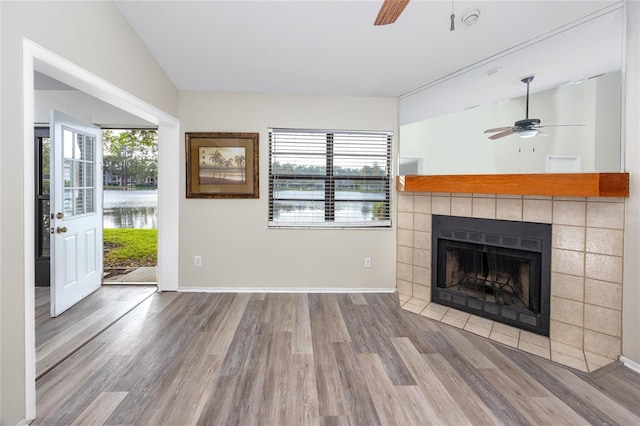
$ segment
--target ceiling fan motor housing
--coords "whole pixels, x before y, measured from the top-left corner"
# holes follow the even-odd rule
[[[514,124],[514,128],[519,129],[529,129],[534,128],[534,127],[539,125],[541,121],[538,119],[524,119],[522,120],[516,121]]]

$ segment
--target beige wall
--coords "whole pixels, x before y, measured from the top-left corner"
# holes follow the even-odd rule
[[[640,219],[640,152],[640,3],[636,1],[628,1],[628,8],[626,82],[626,118],[625,122],[626,158],[626,169],[630,174],[630,183],[631,195],[626,201],[625,230],[624,247],[625,251],[623,297],[623,310],[622,329],[623,341],[622,354],[636,363],[640,364]]]
[[[2,76],[2,41],[3,39],[1,30],[3,10],[1,3],[0,5],[0,144],[2,141],[2,132],[3,128],[2,121],[2,93],[3,95],[2,84],[3,81]],[[2,372],[3,368],[2,358],[3,359],[2,353],[3,341],[4,343],[2,328],[0,324],[0,423],[2,423],[2,414],[3,403],[2,390],[4,381]],[[2,311],[3,313],[2,304],[2,293],[1,289],[2,283],[1,276],[2,278],[2,246],[0,243],[0,322],[3,318]],[[2,210],[0,207],[0,241],[2,241]],[[3,199],[2,182],[2,175],[0,172],[0,200]],[[2,163],[2,151],[0,148],[0,166]]]
[[[346,98],[307,96],[224,94],[183,92],[179,97],[179,114],[183,131],[260,132],[260,199],[180,199],[180,289],[196,288],[261,287],[277,289],[391,289],[395,287],[395,233],[392,229],[376,230],[340,230],[268,229],[268,127],[315,129],[386,130],[397,132],[397,100],[393,98]],[[181,188],[185,188],[184,152],[180,161]],[[202,267],[193,267],[194,255],[202,255]],[[364,257],[372,258],[372,268],[364,268]]]
[[[27,38],[162,110],[175,115],[177,104],[177,92],[121,14],[113,2],[21,2],[1,1],[1,91],[0,175],[2,203],[0,207],[0,234],[2,238],[0,244],[0,327],[0,374],[2,379],[0,389],[0,424],[15,424],[24,419],[26,411],[25,366],[25,274],[22,267],[25,261],[25,223],[33,219],[24,215],[25,192],[30,193],[33,189],[25,188],[21,177],[25,174],[23,114],[23,69],[22,64],[23,38]]]

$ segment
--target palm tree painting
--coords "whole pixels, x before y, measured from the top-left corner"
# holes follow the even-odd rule
[[[234,157],[234,161],[237,167],[241,168],[243,171],[243,181],[246,180],[246,170],[245,166],[246,162],[246,159],[244,155],[238,155]]]
[[[199,184],[203,185],[212,184],[218,185],[235,184],[246,184],[246,160],[245,147],[199,147]]]

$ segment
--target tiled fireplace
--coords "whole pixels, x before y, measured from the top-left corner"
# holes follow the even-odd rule
[[[429,318],[449,324],[502,343],[584,371],[593,371],[617,359],[621,351],[622,271],[624,216],[624,198],[551,197],[472,194],[424,193],[420,192],[404,193],[398,192],[397,243],[397,287],[403,308]],[[432,258],[432,215],[451,216],[552,224],[550,302],[550,329],[547,337],[440,304],[431,302]]]

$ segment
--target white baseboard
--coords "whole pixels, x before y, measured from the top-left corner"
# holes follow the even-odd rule
[[[623,356],[620,356],[620,360],[625,366],[626,367],[640,374],[640,364],[634,361]]]
[[[271,287],[178,287],[178,292],[222,293],[395,293],[397,288],[321,288]]]

